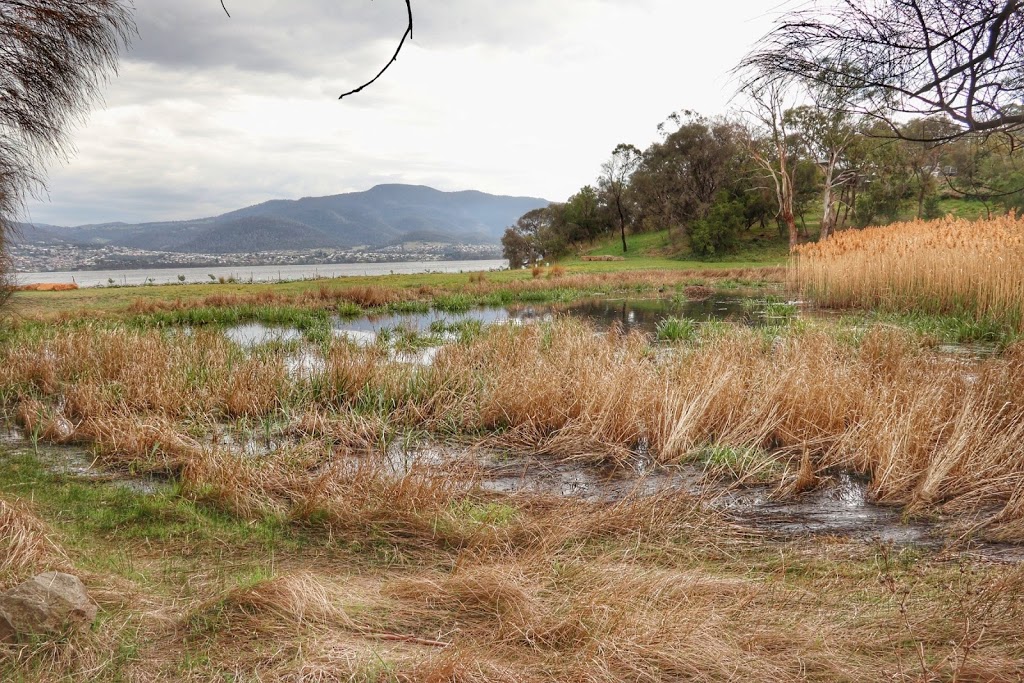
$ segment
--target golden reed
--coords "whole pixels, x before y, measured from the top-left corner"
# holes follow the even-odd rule
[[[790,285],[823,306],[869,308],[889,311],[968,315],[974,319],[998,322],[1024,331],[1024,218],[1008,215],[1000,218],[977,220],[949,218],[937,221],[915,221],[874,228],[841,232],[828,241],[798,247],[790,265],[788,279]]]

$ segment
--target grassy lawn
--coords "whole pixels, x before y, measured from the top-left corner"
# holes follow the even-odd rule
[[[740,247],[735,253],[709,260],[703,260],[693,257],[684,243],[679,242],[667,230],[627,236],[628,252],[622,252],[621,237],[610,236],[580,249],[578,254],[562,260],[563,265],[574,268],[602,264],[607,268],[618,268],[622,269],[643,268],[659,269],[666,268],[707,269],[722,268],[747,268],[784,265],[788,258],[788,245],[775,234],[746,233],[741,238]],[[624,262],[586,262],[580,260],[580,256],[609,256],[624,257]]]

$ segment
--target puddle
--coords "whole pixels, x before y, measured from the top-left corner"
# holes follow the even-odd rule
[[[763,325],[781,321],[777,316],[770,315],[772,308],[781,306],[758,298],[716,295],[699,301],[676,299],[594,299],[572,302],[473,308],[464,312],[454,313],[434,310],[424,313],[374,315],[351,319],[335,318],[331,326],[334,337],[348,340],[357,345],[370,346],[386,340],[392,360],[415,365],[430,365],[442,344],[457,340],[463,332],[498,324],[523,325],[552,320],[558,316],[572,317],[590,323],[597,331],[606,331],[615,325],[627,332],[639,331],[654,335],[660,322],[669,317],[706,321],[715,320],[751,325]],[[224,333],[232,341],[248,349],[263,344],[302,341],[302,334],[295,328],[267,326],[257,322],[229,327]],[[308,374],[323,367],[323,360],[314,352],[305,349],[288,357],[289,371],[294,375]],[[780,304],[788,310],[795,310],[788,304]],[[430,345],[420,346],[425,340]]]
[[[334,464],[357,466],[368,458],[382,458],[389,471],[399,477],[419,467],[435,476],[456,477],[496,493],[569,497],[596,503],[614,502],[630,496],[648,496],[673,490],[699,496],[705,504],[721,511],[737,524],[782,538],[837,536],[858,540],[938,548],[943,545],[944,531],[940,524],[904,521],[899,507],[876,505],[869,499],[867,479],[840,472],[821,488],[799,495],[780,497],[771,486],[734,487],[709,477],[701,467],[695,465],[661,468],[639,461],[631,468],[605,468],[529,456],[513,456],[495,450],[433,444],[392,443],[384,453],[341,456]],[[92,454],[83,448],[40,444],[37,448],[17,429],[0,429],[0,467],[7,456],[32,453],[51,472],[97,482],[108,482],[142,493],[154,493],[169,486],[165,480],[129,476],[94,468]],[[216,445],[249,458],[261,458],[288,444],[279,438],[240,434],[224,429],[211,437]],[[970,547],[964,554],[994,561],[1024,563],[1024,546],[1004,544],[983,544]]]
[[[251,347],[274,342],[285,342],[298,341],[302,339],[301,333],[293,328],[270,327],[259,323],[252,323],[234,326],[225,330],[226,336],[232,341],[244,347]]]
[[[783,498],[772,497],[772,489],[758,487],[730,493],[722,497],[722,507],[739,521],[759,528],[785,535],[836,535],[864,539],[873,539],[900,544],[935,544],[934,527],[925,524],[905,522],[898,507],[875,505],[867,496],[868,479],[841,472],[824,486],[813,491]]]
[[[0,433],[0,467],[6,457],[30,454],[38,460],[46,470],[52,473],[91,481],[112,483],[139,493],[153,494],[169,485],[165,481],[155,478],[133,477],[93,467],[94,459],[92,453],[80,447],[45,444],[34,444],[17,429],[9,428]]]
[[[685,318],[699,321],[718,320],[754,324],[765,324],[773,321],[763,314],[770,305],[762,298],[715,295],[703,300],[693,301],[678,299],[588,299],[567,303],[521,304],[498,307],[479,307],[458,313],[449,313],[435,310],[425,313],[384,315],[350,319],[337,319],[332,326],[336,335],[362,341],[373,341],[381,331],[405,330],[419,334],[456,330],[467,324],[526,324],[550,320],[557,316],[568,316],[588,322],[599,330],[606,330],[617,324],[627,331],[640,331],[654,334],[659,323],[667,317]]]
[[[413,465],[449,468],[461,459],[479,479],[478,484],[484,490],[508,494],[522,493],[576,498],[590,502],[614,502],[630,496],[648,496],[670,491],[686,492],[700,497],[713,508],[721,510],[737,523],[781,536],[837,535],[862,540],[878,540],[900,544],[937,545],[939,528],[933,525],[904,522],[899,508],[872,504],[867,494],[868,480],[841,473],[820,489],[804,494],[779,498],[771,486],[736,488],[709,478],[701,467],[694,465],[660,468],[644,467],[641,462],[637,469],[596,467],[523,456],[512,457],[496,451],[467,451],[438,446],[405,448],[392,446],[386,457],[391,469],[397,474],[406,473]]]
[[[309,378],[325,369],[325,362],[322,356],[315,350],[305,347],[295,352],[288,354],[285,358],[285,364],[287,372],[291,377],[302,378]]]

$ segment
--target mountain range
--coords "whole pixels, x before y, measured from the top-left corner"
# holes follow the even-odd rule
[[[135,224],[113,223],[67,227],[39,224],[21,224],[14,241],[28,245],[70,245],[82,247],[114,246],[150,251],[208,254],[242,253],[325,248],[379,247],[409,242],[435,242],[449,244],[496,244],[504,231],[524,213],[549,204],[547,200],[529,197],[498,196],[476,191],[444,192],[425,186],[385,184],[366,191],[294,200],[273,200],[209,218],[191,220]]]

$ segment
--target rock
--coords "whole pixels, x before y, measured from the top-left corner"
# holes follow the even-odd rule
[[[46,636],[58,636],[72,629],[88,627],[96,617],[97,609],[80,580],[72,575],[54,572],[48,572],[37,576],[0,595],[0,641],[11,641],[27,635]]]

